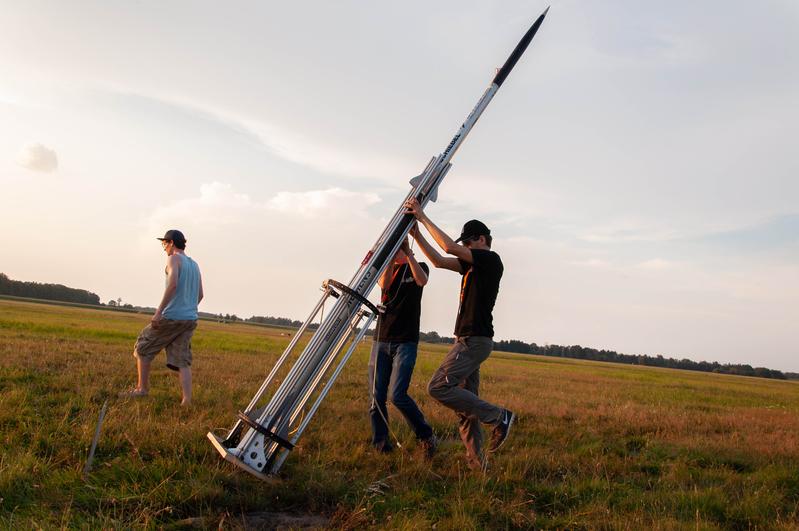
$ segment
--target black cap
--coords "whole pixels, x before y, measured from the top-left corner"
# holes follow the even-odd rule
[[[185,243],[186,239],[182,232],[176,229],[167,230],[163,238],[156,238],[159,240],[164,241],[169,240],[175,242]]]
[[[460,237],[455,241],[458,243],[480,236],[490,236],[490,231],[485,224],[478,220],[470,220],[464,224]]]

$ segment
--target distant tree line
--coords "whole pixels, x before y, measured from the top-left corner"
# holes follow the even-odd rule
[[[440,336],[437,332],[433,331],[431,332],[420,332],[420,341],[431,343],[448,344],[453,344],[456,338],[452,337]]]
[[[539,345],[518,340],[503,340],[494,342],[494,348],[500,351],[548,356],[670,368],[777,379],[786,379],[799,380],[799,373],[787,372],[760,367],[753,367],[748,364],[721,364],[717,362],[697,361],[686,359],[665,358],[661,355],[654,356],[621,354],[611,350],[600,350],[581,346]],[[0,295],[6,295],[93,305],[103,305],[98,295],[86,290],[67,287],[62,285],[11,280],[7,275],[0,273]],[[240,318],[234,314],[213,314],[206,312],[200,312],[201,317],[215,319],[220,322],[242,322],[298,328],[302,325],[301,321],[282,317],[262,316],[255,316],[245,319]],[[420,341],[442,344],[452,344],[456,340],[452,337],[440,336],[436,331],[420,333]],[[108,301],[107,306],[154,313],[155,308],[141,307],[125,304],[120,299]],[[313,330],[319,327],[315,322],[308,327]],[[371,329],[366,335],[372,335]]]
[[[695,361],[688,359],[665,358],[661,355],[654,356],[621,354],[611,350],[598,350],[577,345],[571,346],[549,345],[542,346],[517,340],[503,340],[495,342],[495,349],[503,351],[548,356],[650,366],[671,368],[727,374],[779,379],[787,379],[791,377],[799,377],[799,374],[783,372],[762,367],[753,367],[747,364],[721,364],[717,362]]]
[[[253,316],[245,320],[247,322],[259,323],[260,324],[274,325],[299,328],[302,324],[300,321],[282,317],[262,316]]]
[[[282,317],[262,316],[253,316],[243,320],[245,322],[286,327],[299,328],[303,323],[300,321]],[[314,329],[318,328],[318,324],[312,323],[309,327],[309,329]],[[239,319],[234,314],[231,319],[234,321]]]
[[[110,307],[121,308],[130,310],[131,309],[139,311],[144,311],[149,308],[136,307],[129,303],[123,303],[122,298],[115,299],[117,300],[111,299],[105,304]],[[154,307],[152,310],[155,311]]]
[[[0,273],[0,294],[15,296],[76,303],[95,305],[100,305],[100,298],[97,294],[81,289],[71,288],[63,285],[11,280],[7,275]]]
[[[540,346],[535,343],[528,343],[518,340],[501,340],[494,343],[495,350],[517,353],[541,355],[545,356],[599,361],[690,370],[723,374],[748,376],[777,379],[799,379],[799,373],[786,372],[760,367],[753,367],[748,364],[722,364],[718,362],[695,361],[685,358],[681,359],[667,358],[661,355],[654,356],[621,354],[611,350],[600,350],[577,345],[571,346],[550,345]],[[271,325],[277,325],[298,328],[303,322],[286,318],[254,316],[243,321]],[[434,331],[430,332],[420,332],[420,341],[435,344],[454,344],[455,337],[443,336]],[[366,335],[373,336],[373,330],[369,330]],[[309,327],[314,330],[318,325],[314,324]],[[236,317],[232,315],[234,322]]]

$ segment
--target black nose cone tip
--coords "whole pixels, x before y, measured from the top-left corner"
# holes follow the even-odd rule
[[[501,86],[504,81],[507,77],[532,40],[548,12],[550,8],[549,5],[544,12],[540,15],[528,30],[518,44],[495,77],[493,81],[497,86]]]

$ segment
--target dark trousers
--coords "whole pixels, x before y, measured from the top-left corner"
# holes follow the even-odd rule
[[[493,339],[488,337],[473,336],[458,338],[429,382],[428,389],[429,394],[443,405],[455,411],[459,418],[459,433],[470,458],[482,459],[482,435],[480,423],[495,424],[501,419],[502,409],[479,398],[480,364],[489,357],[493,347]]]
[[[417,343],[413,342],[394,343],[390,342],[374,342],[369,363],[369,386],[371,405],[369,413],[372,427],[372,444],[379,449],[389,448],[388,427],[384,418],[388,420],[387,403],[388,398],[403,415],[418,439],[426,439],[432,436],[433,432],[416,403],[407,393],[417,356]]]

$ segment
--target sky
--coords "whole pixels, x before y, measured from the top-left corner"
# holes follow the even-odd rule
[[[409,189],[408,180],[444,149],[523,33],[548,4],[540,1],[340,2],[14,2],[0,0],[0,270],[14,279],[65,284],[135,305],[156,306],[162,294],[164,256],[156,237],[175,227],[187,234],[187,251],[202,267],[206,297],[199,309],[216,313],[283,316],[303,320],[319,298],[321,282],[328,277],[348,282]],[[489,226],[506,268],[494,314],[496,338],[610,349],[620,352],[735,363],[798,371],[799,282],[799,3],[793,0],[687,2],[556,0],[533,42],[457,154],[428,216],[454,237],[467,219],[479,218]],[[459,275],[434,269],[423,300],[422,330],[453,335]]]

